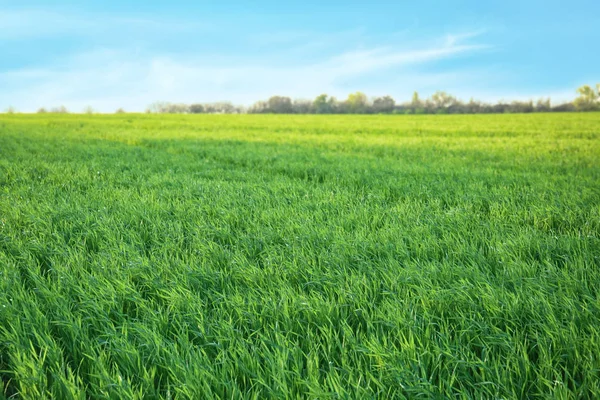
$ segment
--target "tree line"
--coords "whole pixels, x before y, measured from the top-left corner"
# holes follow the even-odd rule
[[[283,96],[273,96],[266,100],[257,102],[247,109],[227,102],[203,104],[190,104],[155,103],[146,110],[151,113],[236,113],[267,114],[468,114],[491,113],[522,113],[547,112],[591,111],[600,111],[600,82],[595,89],[587,85],[577,88],[578,97],[574,101],[552,106],[550,98],[543,98],[536,101],[523,101],[499,102],[494,104],[473,100],[465,102],[443,91],[438,91],[428,98],[422,99],[415,91],[410,102],[398,103],[390,96],[377,97],[370,100],[367,95],[361,92],[352,93],[344,100],[338,100],[334,97],[326,94],[319,95],[313,100],[293,100],[289,97]]]
[[[438,91],[428,98],[422,99],[415,91],[410,102],[398,103],[390,96],[377,97],[372,99],[362,92],[351,93],[345,100],[340,100],[326,94],[321,94],[313,100],[301,100],[283,96],[273,96],[266,100],[257,102],[250,107],[237,106],[229,102],[198,103],[190,104],[162,102],[153,103],[146,109],[146,113],[197,114],[237,114],[241,113],[260,114],[469,114],[502,113],[563,112],[578,111],[600,111],[600,82],[595,88],[585,85],[577,89],[578,97],[572,101],[552,106],[550,98],[543,98],[538,100],[489,103],[473,100],[465,102],[443,91]],[[40,108],[37,113],[66,113],[70,112],[63,106],[50,109]],[[93,114],[94,110],[90,107],[85,107],[84,113]],[[11,106],[6,112],[10,113],[17,112]],[[126,113],[120,107],[115,113]]]

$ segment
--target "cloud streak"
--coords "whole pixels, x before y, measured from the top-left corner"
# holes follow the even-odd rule
[[[9,89],[0,92],[0,107],[14,106],[23,111],[33,111],[39,107],[50,107],[62,104],[75,111],[90,105],[101,111],[110,112],[119,107],[134,111],[141,111],[153,101],[198,102],[228,100],[246,105],[274,94],[287,95],[296,98],[311,98],[324,92],[341,97],[354,90],[362,90],[373,95],[391,94],[400,98],[408,97],[411,91],[417,89],[432,90],[431,84],[438,84],[442,75],[456,83],[470,78],[461,72],[431,73],[418,73],[410,70],[416,67],[483,51],[490,47],[484,44],[470,44],[465,42],[478,36],[478,32],[438,38],[419,45],[396,47],[377,47],[346,51],[338,54],[284,63],[276,57],[254,57],[246,55],[224,58],[206,56],[200,57],[184,53],[165,55],[146,55],[124,50],[103,49],[73,55],[61,61],[60,66],[7,71],[0,74],[0,86]],[[371,79],[386,71],[394,76],[393,85]],[[283,41],[308,38],[308,33],[281,35]],[[71,24],[69,29],[78,29],[78,24]],[[411,86],[418,82],[420,87]],[[300,45],[306,47],[306,41]]]

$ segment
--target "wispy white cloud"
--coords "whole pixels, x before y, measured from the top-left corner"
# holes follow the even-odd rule
[[[350,91],[361,90],[373,95],[390,94],[402,99],[416,89],[430,90],[444,78],[459,86],[473,77],[459,72],[435,73],[414,72],[415,67],[485,50],[488,45],[463,43],[477,34],[453,35],[453,40],[441,40],[437,38],[417,47],[406,43],[401,47],[378,47],[348,51],[336,55],[303,61],[299,58],[292,63],[278,63],[276,58],[241,56],[236,58],[220,59],[207,56],[201,57],[184,54],[165,56],[136,54],[126,50],[98,50],[75,55],[61,62],[60,66],[16,70],[0,73],[0,86],[9,89],[0,92],[0,108],[12,105],[23,111],[32,111],[41,106],[49,107],[62,104],[74,110],[82,110],[87,104],[102,111],[112,111],[119,107],[140,111],[154,101],[167,101],[184,102],[230,100],[237,103],[248,105],[252,102],[276,94],[286,95],[297,98],[311,98],[321,93],[344,96]],[[382,82],[374,78],[387,71],[394,78]],[[297,40],[297,36],[281,36],[287,40]]]
[[[479,29],[479,30],[446,35],[445,38],[446,43],[449,47],[477,37],[482,35],[487,31],[484,29]]]
[[[381,48],[372,50],[347,53],[334,58],[328,64],[340,74],[347,74],[354,75],[380,69],[428,62],[451,57],[488,48],[486,45],[471,45],[449,44],[444,46],[406,51],[399,51],[388,48]]]

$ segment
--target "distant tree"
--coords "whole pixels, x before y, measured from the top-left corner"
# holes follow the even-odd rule
[[[41,109],[40,107],[37,111],[37,113],[42,114],[47,113],[47,111],[43,106]]]
[[[147,110],[146,108],[146,113],[165,113],[169,103],[165,102],[155,102],[148,106]]]
[[[350,93],[346,101],[346,103],[349,112],[354,113],[363,113],[367,111],[368,102],[367,97],[364,93],[360,92]]]
[[[315,113],[320,114],[324,114],[333,113],[335,110],[337,101],[334,97],[330,97],[326,94],[321,94],[315,98],[312,105]]]
[[[308,114],[312,112],[313,110],[313,105],[311,101],[309,100],[297,100],[299,99],[293,101],[292,108],[292,112],[295,114]]]
[[[328,100],[329,107],[331,111],[329,112],[333,113],[344,112],[344,111],[345,110],[341,109],[341,105],[343,102],[338,101],[336,97],[332,96],[330,96]]]
[[[494,111],[494,105],[487,103],[480,103],[480,105],[479,112],[483,113],[487,113],[487,114],[495,112]]]
[[[547,112],[551,111],[551,102],[550,98],[539,98],[537,102],[535,107],[535,111],[540,112]]]
[[[250,113],[264,113],[268,112],[269,108],[268,107],[268,103],[264,101],[259,101],[255,103],[248,109],[249,114]]]
[[[441,91],[436,91],[431,97],[431,101],[433,108],[433,112],[442,112],[444,113],[448,112],[448,109],[457,103],[457,99],[453,96],[445,92]]]
[[[332,111],[332,113],[337,114],[343,114],[354,113],[351,109],[350,105],[347,100],[343,101],[340,101],[336,103],[336,107]]]
[[[193,104],[189,106],[189,112],[193,114],[199,114],[204,112],[205,111],[205,107],[201,104]]]
[[[127,112],[122,108],[118,108],[115,112],[115,114],[124,114]]]
[[[165,102],[155,102],[148,107],[146,111],[148,113],[169,113],[174,114],[189,113],[189,106],[181,103],[177,104]]]
[[[189,112],[189,106],[185,104],[181,103],[177,104],[168,104],[167,109],[166,107],[166,112],[172,114],[184,114]]]
[[[231,102],[220,102],[215,104],[219,105],[218,106],[219,111],[222,113],[230,114],[235,112],[235,108],[236,109]]]
[[[422,109],[424,114],[432,114],[436,112],[436,107],[431,98],[427,98],[423,103],[423,107]]]
[[[465,113],[465,104],[459,99],[455,99],[455,101],[446,109],[447,113],[454,114],[460,114]]]
[[[53,113],[61,114],[65,114],[69,113],[69,112],[65,106],[61,105],[62,106],[52,108],[50,112]]]
[[[471,98],[468,103],[464,104],[462,108],[462,112],[465,113],[478,113],[482,111],[482,107],[481,102],[477,101],[472,98]]]
[[[329,113],[327,100],[328,96],[327,94],[322,94],[318,96],[317,96],[313,102],[313,107],[316,113],[320,114]]]
[[[596,84],[596,90],[588,85],[585,85],[577,89],[579,96],[574,101],[575,108],[579,111],[590,111],[600,109],[600,84]]]
[[[224,102],[217,102],[212,104],[217,113],[231,114],[232,113],[236,112],[236,107],[230,102],[222,101]]]
[[[504,110],[504,112],[515,113],[530,113],[534,111],[535,109],[533,103],[533,101],[526,102],[520,101],[513,101]]]
[[[571,112],[576,111],[576,109],[575,105],[571,102],[567,103],[565,103],[552,107],[552,111],[555,112]]]
[[[272,96],[267,102],[268,108],[268,112],[275,113],[291,113],[293,109],[291,100],[289,97],[277,96]]]
[[[206,103],[208,104],[203,104],[204,109],[204,113],[213,114],[218,112],[218,107],[215,105],[211,103]]]
[[[418,92],[414,91],[413,94],[410,105],[410,109],[413,113],[418,114],[423,114],[425,111],[424,105],[419,96]]]
[[[12,114],[16,113],[16,109],[12,106],[10,106],[6,109],[6,113],[8,114]]]
[[[94,110],[91,106],[87,106],[86,108],[85,106],[84,113],[87,114],[94,114]]]
[[[376,98],[373,102],[372,109],[374,113],[391,113],[394,109],[395,105],[395,101],[391,96],[387,96]]]
[[[222,101],[224,102],[219,102],[202,104],[198,104],[190,106],[190,113],[193,106],[196,110],[196,112],[199,112],[200,106],[203,107],[203,112],[210,114],[228,114],[237,113],[241,112],[241,108],[235,106],[230,102]]]
[[[504,103],[500,101],[496,104],[491,105],[489,109],[491,113],[501,113],[510,112],[511,106],[510,108],[510,104]]]
[[[422,107],[422,103],[419,96],[418,92],[414,91],[413,94],[411,101],[411,105],[416,108],[421,107]]]

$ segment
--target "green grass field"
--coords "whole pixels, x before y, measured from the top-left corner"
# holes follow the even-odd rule
[[[0,396],[28,399],[232,398],[600,398],[600,113],[572,114],[445,116],[348,116],[0,115]]]

